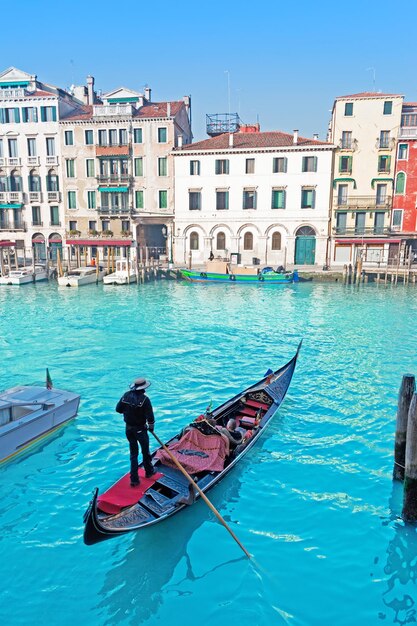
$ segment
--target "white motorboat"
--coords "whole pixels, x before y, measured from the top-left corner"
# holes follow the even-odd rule
[[[0,277],[0,284],[7,285],[19,285],[48,280],[48,273],[46,267],[41,265],[36,265],[33,267],[27,267],[15,270],[10,270],[7,275]]]
[[[115,272],[104,277],[103,282],[105,284],[115,284],[119,285],[128,284],[131,282],[136,282],[137,278],[137,273],[136,266],[131,259],[129,262],[126,258],[116,260],[116,270]]]
[[[102,281],[106,271],[102,269],[97,270],[96,266],[82,266],[77,268],[70,270],[63,276],[58,278],[58,285],[69,287],[77,287]]]
[[[78,394],[54,388],[49,389],[45,387],[35,386],[18,386],[0,393],[0,463],[1,463],[22,452],[42,438],[54,432],[64,424],[76,416],[78,409],[80,398]]]

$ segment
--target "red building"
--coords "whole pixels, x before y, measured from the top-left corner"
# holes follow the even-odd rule
[[[398,232],[407,245],[411,245],[415,253],[417,253],[417,131],[417,103],[404,103],[402,109],[401,124],[399,132],[396,158],[395,181],[392,215],[392,229]]]

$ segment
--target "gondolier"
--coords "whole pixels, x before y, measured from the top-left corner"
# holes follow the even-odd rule
[[[149,397],[145,395],[145,390],[150,386],[150,382],[143,378],[137,378],[130,386],[130,390],[123,395],[116,406],[116,412],[123,414],[126,425],[126,436],[129,442],[130,454],[130,483],[131,487],[137,487],[140,483],[138,468],[138,452],[139,454],[138,441],[141,447],[145,472],[148,478],[154,475],[155,472],[151,461],[151,457],[149,449],[149,438],[147,429],[153,430],[155,421],[152,405]]]

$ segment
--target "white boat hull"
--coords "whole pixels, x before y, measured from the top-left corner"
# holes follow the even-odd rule
[[[106,284],[119,285],[123,285],[137,282],[137,276],[135,272],[129,276],[125,273],[114,273],[108,275],[103,278],[103,283]]]
[[[90,273],[81,273],[77,275],[69,273],[67,276],[58,277],[58,285],[68,287],[80,287],[85,285],[103,281],[105,271],[101,270],[97,273],[95,270]]]
[[[35,269],[35,273],[34,271],[29,269],[25,270],[11,271],[8,275],[0,277],[0,284],[7,285],[20,285],[43,281],[48,279],[48,277],[46,269]]]

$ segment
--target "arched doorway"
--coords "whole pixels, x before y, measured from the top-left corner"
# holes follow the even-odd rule
[[[45,239],[43,235],[39,233],[33,235],[32,239],[33,253],[33,263],[42,262],[46,260],[46,250]]]
[[[62,261],[62,238],[58,233],[54,233],[49,236],[48,244],[49,248],[49,259],[55,263],[57,262],[57,251],[59,250],[60,254],[60,258]]]
[[[296,265],[315,265],[315,260],[316,238],[314,229],[308,226],[303,226],[298,229],[296,233],[295,250],[295,259],[294,261]]]

